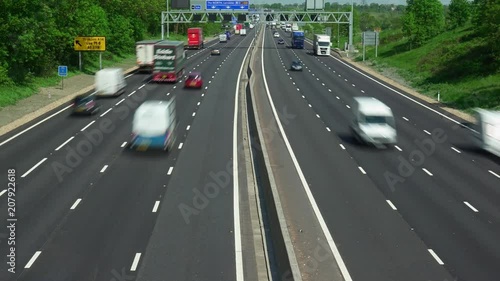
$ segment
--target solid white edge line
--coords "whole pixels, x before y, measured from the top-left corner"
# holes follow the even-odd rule
[[[167,175],[171,175],[172,172],[174,167],[170,167],[167,173]]]
[[[499,175],[491,170],[489,170],[487,171],[498,178],[500,178],[500,175]]]
[[[421,169],[429,175],[429,176],[433,176],[434,175],[425,168],[423,168]]]
[[[478,212],[479,212],[477,209],[468,202],[466,201],[464,201],[465,206],[466,205],[472,210],[477,213]]]
[[[79,198],[78,198],[70,208],[72,210],[76,208],[81,201],[83,199]]]
[[[123,142],[121,146],[122,148],[126,146],[127,142]]]
[[[100,172],[101,173],[103,173],[108,167],[108,165],[104,165]]]
[[[265,36],[262,45],[262,53],[261,57],[262,69],[262,74],[267,95],[274,115],[284,141],[287,148],[289,152],[305,191],[316,216],[317,216],[320,225],[336,261],[337,264],[345,280],[343,281],[352,281],[350,274],[342,258],[334,240],[318,207],[307,182],[300,167],[293,151],[284,130],[278,115],[271,96],[270,93],[265,73],[264,62],[264,44]]]
[[[71,137],[63,143],[58,147],[54,150],[57,151],[59,150],[69,142],[73,139],[74,139],[74,136]]]
[[[386,85],[367,75],[346,63],[338,59],[331,55],[329,56],[332,57],[332,58],[350,68],[361,75],[388,89],[401,96],[427,109],[456,124],[466,128],[476,133],[478,133],[477,131],[469,127],[464,125],[460,122],[454,119],[449,117],[442,113],[429,107],[422,103],[396,90]]]
[[[45,158],[43,159],[36,164],[30,169],[21,176],[23,178],[27,176],[28,175],[39,166],[49,158]]]
[[[136,271],[141,255],[141,253],[136,253],[131,267],[130,270],[131,271]]]
[[[235,92],[235,96],[233,126],[233,186],[234,184],[233,193],[234,226],[235,252],[236,278],[237,281],[244,281],[244,273],[242,252],[241,231],[240,219],[239,198],[239,192],[238,153],[237,149],[238,147],[237,139],[238,121],[238,108],[240,81],[240,77],[242,76],[244,64],[247,57],[251,49],[249,46],[244,57],[238,74]],[[252,46],[255,39],[255,37],[250,41],[250,46]]]
[[[30,268],[36,260],[41,253],[41,251],[36,251],[34,255],[33,255],[29,261],[25,266],[24,268]]]
[[[125,99],[124,97],[122,100],[121,100],[115,104],[116,106],[122,103]]]
[[[154,213],[157,212],[160,202],[161,201],[156,201],[153,208],[152,212]]]
[[[444,263],[432,249],[428,249],[429,252],[440,265],[444,265]]]
[[[2,146],[7,143],[14,139],[30,130],[39,125],[43,123],[71,107],[72,107],[72,105],[68,105],[70,106],[65,107],[57,112],[47,117],[33,125],[27,128],[13,136],[6,140],[1,143],[0,142],[0,146]]]
[[[5,189],[0,192],[0,196],[1,196],[8,191],[6,190],[8,189]]]
[[[386,201],[393,210],[397,210],[397,209],[393,203],[389,200],[386,200]]]
[[[107,114],[107,113],[113,109],[114,108],[111,108],[109,109],[100,115],[100,117],[102,117]]]
[[[91,122],[83,128],[81,130],[82,132],[90,126],[95,123],[95,120]]]

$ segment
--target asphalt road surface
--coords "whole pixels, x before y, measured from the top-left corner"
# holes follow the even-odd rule
[[[192,204],[193,188],[200,188],[210,180],[208,172],[225,170],[226,163],[232,156],[232,127],[235,85],[239,67],[251,38],[234,37],[226,45],[214,41],[206,45],[221,48],[221,56],[210,56],[210,49],[188,51],[187,71],[200,71],[204,76],[204,85],[202,90],[188,90],[183,88],[183,81],[174,85],[149,83],[148,74],[134,74],[127,79],[126,93],[116,98],[100,99],[101,111],[93,117],[71,117],[67,109],[56,115],[33,129],[5,143],[12,136],[38,121],[34,121],[0,139],[1,170],[15,169],[16,179],[16,269],[14,274],[7,271],[8,267],[1,266],[0,280],[135,280],[139,268],[143,266],[141,274],[155,274],[154,270],[168,270],[171,280],[197,280],[197,275],[219,280],[235,280],[233,224],[233,201],[231,188],[227,188],[187,224],[178,208],[181,203]],[[133,111],[144,101],[168,99],[175,96],[179,125],[178,135],[173,151],[140,153],[127,150],[126,145],[130,138]],[[3,238],[0,247],[2,265],[7,263],[8,246]],[[169,253],[156,259],[162,262],[160,268],[152,258],[163,246]],[[6,193],[1,196],[0,208],[7,209]],[[165,243],[146,252],[149,243],[157,245],[160,241]],[[0,219],[5,222],[8,212],[1,212]],[[200,261],[209,260],[213,263],[200,265]],[[162,233],[158,236],[155,225]]]

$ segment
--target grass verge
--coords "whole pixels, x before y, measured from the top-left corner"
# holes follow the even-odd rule
[[[400,32],[389,32],[381,33],[381,44],[378,48],[378,57],[375,57],[375,47],[366,47],[365,60],[374,68],[390,78],[397,80],[404,80],[406,84],[423,94],[435,98],[439,95],[441,101],[444,105],[471,113],[474,108],[478,107],[496,110],[500,110],[500,72],[491,59],[486,55],[488,51],[481,38],[476,37],[471,27],[465,27],[456,30],[445,32],[418,48],[411,48]],[[362,61],[362,49],[355,60]]]

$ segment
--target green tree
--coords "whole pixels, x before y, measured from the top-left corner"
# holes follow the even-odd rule
[[[449,27],[451,29],[464,26],[469,20],[471,11],[470,3],[466,0],[451,0],[451,2],[449,6],[449,11],[448,15]]]
[[[403,17],[403,31],[409,38],[410,44],[418,46],[422,45],[426,41],[440,34],[444,28],[445,23],[444,18],[443,6],[439,0],[407,0],[407,8],[404,16]]]
[[[500,5],[498,4],[498,0],[475,0],[474,4],[474,8],[473,23],[478,35],[484,37],[491,55],[497,64],[500,64],[500,45],[497,43],[500,42]]]

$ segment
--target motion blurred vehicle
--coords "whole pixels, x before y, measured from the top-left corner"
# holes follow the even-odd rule
[[[371,144],[379,148],[383,148],[385,145],[397,143],[397,134],[396,130],[395,119],[391,109],[379,100],[371,97],[356,97],[354,100],[353,111],[354,115],[354,119],[351,125],[351,131],[357,140],[362,143]]]
[[[274,35],[275,38],[279,38],[280,36],[278,32],[275,32]]]
[[[475,128],[478,132],[478,134],[474,134],[475,138],[475,142],[477,146],[481,149],[499,157],[500,157],[500,111],[494,111],[482,109],[475,109],[476,124],[476,128]]]
[[[133,117],[132,132],[131,140],[129,144],[129,148],[141,151],[152,149],[161,149],[165,151],[171,150],[175,142],[178,122],[176,114],[176,104],[175,98],[167,101],[157,100],[144,101],[137,109]]]
[[[95,95],[85,94],[87,95],[80,95],[74,98],[73,103],[73,108],[72,113],[75,115],[82,115],[80,114],[90,115],[94,114],[99,111],[100,108],[97,103]]]
[[[212,55],[220,55],[221,54],[219,49],[212,49],[211,54]]]
[[[185,88],[202,88],[203,84],[201,73],[197,72],[193,72],[189,74],[185,82]]]
[[[278,41],[278,44],[284,44],[285,43],[283,39],[281,37]]]
[[[106,68],[98,71],[95,75],[95,88],[97,96],[116,96],[120,95],[125,92],[126,82],[122,68]]]
[[[293,61],[291,66],[291,70],[298,71],[302,71],[303,67],[301,62],[299,61]]]

